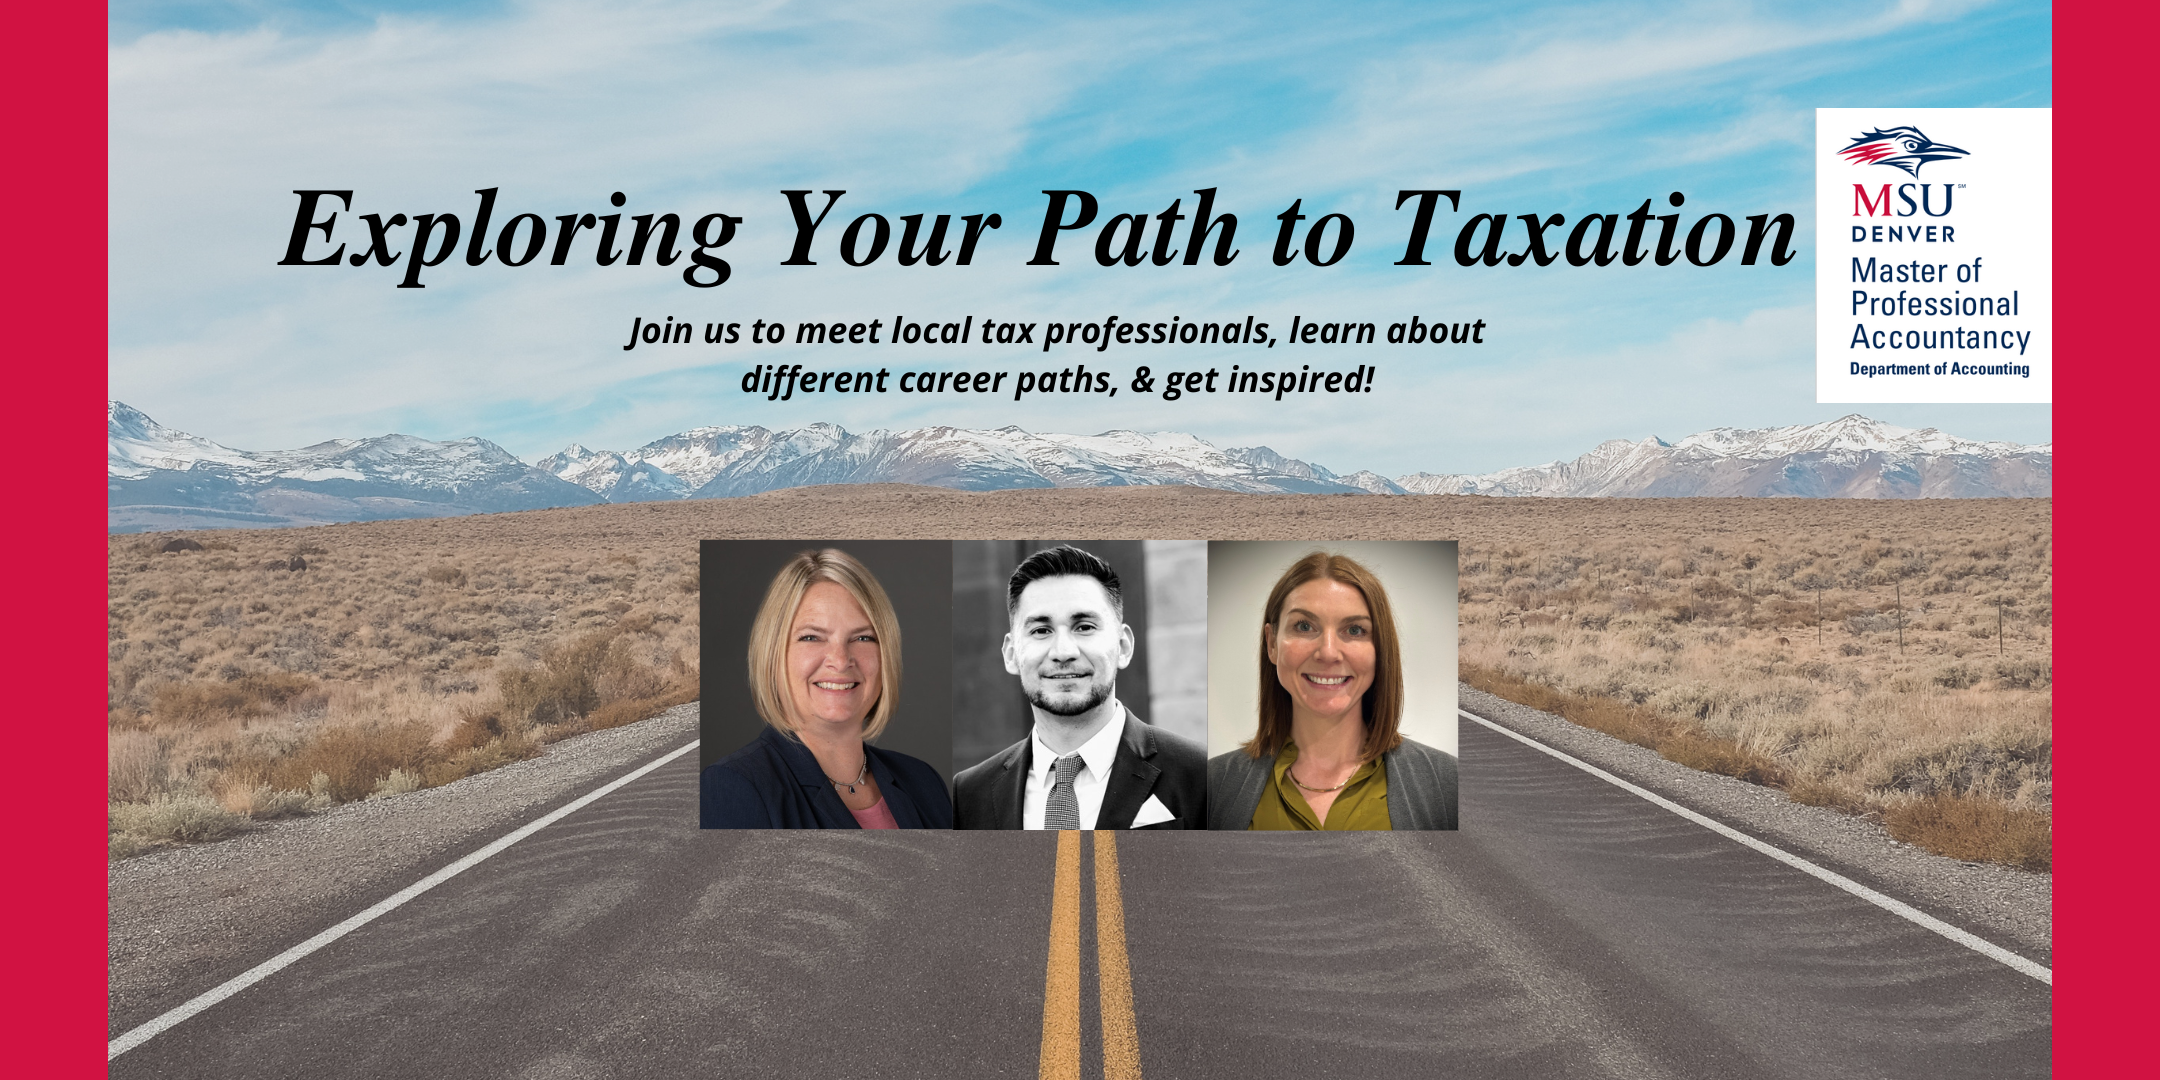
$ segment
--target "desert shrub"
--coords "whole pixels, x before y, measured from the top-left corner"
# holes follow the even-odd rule
[[[108,732],[108,798],[115,802],[129,803],[145,801],[167,789],[167,756],[164,745],[156,735],[144,731],[124,730]]]
[[[2052,685],[2052,661],[2037,659],[2023,659],[1996,663],[1994,670],[1994,678],[1999,687],[2011,689],[2043,689]]]
[[[243,784],[233,783],[226,786],[219,794],[217,800],[226,810],[254,821],[265,821],[302,815],[307,812],[310,793],[305,791],[275,789],[266,784]]]
[[[246,821],[208,797],[196,794],[162,794],[145,801],[108,804],[108,832],[127,834],[146,845],[177,842],[197,842],[220,839],[245,829]]]
[[[1875,812],[1869,801],[1845,786],[1828,783],[1814,778],[1801,777],[1792,780],[1786,787],[1787,796],[1793,801],[1801,804],[1824,807],[1855,815],[1863,815]]]
[[[1669,736],[1660,742],[1656,749],[1667,759],[1698,770],[1730,776],[1755,784],[1781,787],[1789,783],[1790,777],[1786,769],[1770,757],[1745,747],[1733,740],[1682,731]]]
[[[367,797],[371,799],[387,797],[406,793],[417,790],[425,786],[422,773],[401,768],[394,768],[381,779]]]
[[[478,747],[508,737],[522,737],[525,727],[522,723],[513,726],[505,723],[502,708],[471,708],[461,713],[458,721],[444,738],[439,741],[438,748],[447,753],[454,753]]]
[[[1813,689],[1781,680],[1755,689],[1752,693],[1744,693],[1739,702],[1725,711],[1728,718],[1759,719],[1777,717],[1796,717],[1807,713],[1819,696]]]
[[[336,802],[354,801],[368,795],[395,769],[420,772],[432,755],[433,730],[424,723],[412,721],[400,723],[338,725],[319,730],[290,754],[259,765],[265,781],[275,788],[306,789],[315,795],[325,795]]]
[[[1884,823],[1893,837],[1957,859],[1995,862],[2032,870],[2051,869],[2051,815],[2040,810],[2007,804],[1995,799],[1946,793],[1892,805],[1884,814]]]
[[[2015,795],[2030,780],[2047,778],[2051,761],[2051,737],[2047,731],[2006,726],[1952,740],[1907,745],[1875,758],[1861,778],[1871,787],[1890,792],[1921,796],[1948,794],[2007,798]]]
[[[316,689],[317,682],[308,676],[284,671],[269,671],[241,676],[234,683],[246,694],[267,706],[281,707]]]
[[[661,692],[646,696],[626,698],[610,702],[599,707],[588,717],[587,726],[591,731],[626,725],[658,715],[668,709],[697,699],[698,691],[695,682],[685,685],[669,685]]]
[[[526,725],[554,724],[587,714],[600,703],[600,685],[615,660],[613,633],[599,630],[547,649],[536,669],[511,668],[497,673],[504,708],[511,717]]]
[[[695,698],[694,679],[687,688],[675,674],[640,661],[633,655],[629,638],[619,630],[593,631],[545,651],[537,668],[504,670],[498,674],[503,714],[512,726],[536,727],[584,720],[583,728],[615,726],[654,714],[667,707]],[[499,721],[493,733],[502,733]]]
[[[226,720],[261,716],[317,688],[316,680],[303,675],[280,670],[242,675],[232,680],[218,683],[177,683],[160,687],[153,693],[151,713],[157,722],[197,728]]]
[[[530,757],[538,749],[537,744],[523,738],[498,738],[480,745],[462,748],[426,766],[421,774],[426,786],[438,786]]]
[[[201,726],[235,718],[260,714],[260,707],[256,699],[235,685],[183,683],[160,687],[153,693],[151,713],[157,722],[182,726]]]
[[[1954,690],[1960,690],[1972,687],[1979,681],[1979,675],[1972,669],[1962,664],[1954,664],[1937,671],[1930,679],[1934,685]]]
[[[1670,715],[1691,717],[1696,720],[1706,720],[1714,714],[1728,713],[1741,700],[1737,688],[1696,681],[1669,687],[1655,695],[1651,700],[1651,704]]]

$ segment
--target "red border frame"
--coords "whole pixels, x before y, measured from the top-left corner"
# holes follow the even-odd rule
[[[2155,873],[2145,821],[2152,807],[2136,771],[2156,749],[2151,710],[2131,691],[2152,659],[2138,631],[2157,591],[2140,557],[2151,549],[2143,529],[2152,515],[2127,465],[2142,459],[2156,387],[2150,340],[2137,333],[2132,318],[2155,309],[2147,294],[2155,275],[2135,269],[2143,245],[2115,219],[2136,212],[2137,200],[2122,193],[2148,181],[2153,155],[2145,110],[2155,18],[2149,4],[2065,4],[2055,15],[2055,153],[2054,232],[2056,366],[2055,449],[2055,780],[2055,1066],[2065,1076],[2137,1075],[2151,1066],[2145,1042],[2154,995],[2149,985],[2156,951],[2149,923]],[[2084,152],[2097,145],[2110,148],[2103,159]]]
[[[105,506],[95,441],[106,379],[106,33],[104,5],[30,5],[9,18],[15,44],[4,74],[16,166],[4,175],[16,240],[7,272],[16,418],[28,445],[55,448],[48,506],[7,530],[16,611],[4,630],[20,692],[13,741],[30,777],[5,788],[19,870],[0,907],[8,928],[6,1003],[12,1070],[21,1075],[101,1075],[95,1048],[104,1041],[102,792],[101,729],[91,716],[103,686],[102,605]],[[2144,243],[2115,219],[2137,212],[2132,191],[2145,182],[2152,153],[2142,131],[2144,47],[2158,36],[2151,7],[2114,3],[2064,6],[2054,20],[2057,162],[2095,163],[2056,181],[2057,374],[2055,523],[2058,645],[2057,842],[2055,1066],[2065,1075],[2096,1076],[2138,1071],[2157,947],[2145,925],[2156,879],[2143,820],[2151,806],[2136,775],[2112,776],[2117,761],[2141,768],[2155,748],[2148,715],[2121,686],[2151,661],[2132,619],[2153,609],[2156,589],[2142,562],[2147,511],[2124,462],[2140,460],[2156,388],[2149,341],[2132,329],[2132,314],[2153,310],[2134,260]],[[2080,150],[2108,146],[2104,161]]]
[[[11,712],[13,756],[26,777],[1,789],[12,827],[10,888],[0,891],[7,936],[5,992],[9,1071],[26,1076],[104,1075],[95,1049],[105,1041],[104,859],[97,828],[103,821],[102,732],[94,705],[103,698],[104,493],[96,438],[106,381],[107,286],[105,6],[64,2],[19,8],[7,18],[12,43],[3,72],[12,167],[0,173],[11,218],[7,270],[10,408],[24,444],[44,449],[52,472],[35,513],[16,515],[5,532],[13,610],[4,621],[8,668],[23,692]]]

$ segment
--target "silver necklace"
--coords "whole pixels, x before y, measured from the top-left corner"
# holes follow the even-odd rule
[[[828,782],[839,788],[844,787],[851,794],[856,793],[857,787],[863,783],[867,772],[867,755],[856,777],[851,781],[840,781],[834,780],[827,774]]]

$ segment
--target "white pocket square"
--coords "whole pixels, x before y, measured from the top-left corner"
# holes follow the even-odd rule
[[[1157,796],[1150,795],[1135,817],[1130,828],[1141,828],[1174,820],[1177,818]]]

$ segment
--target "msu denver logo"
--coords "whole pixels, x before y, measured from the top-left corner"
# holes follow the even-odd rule
[[[1876,128],[1860,136],[1837,154],[1854,164],[1880,164],[1894,166],[1916,177],[1921,166],[1929,162],[1967,157],[1968,151],[1952,146],[1933,142],[1915,127],[1901,126],[1885,130]]]

